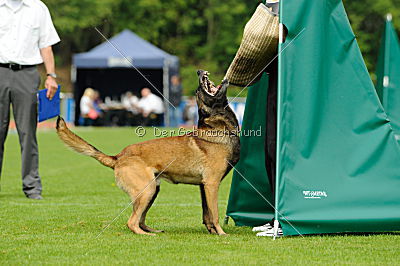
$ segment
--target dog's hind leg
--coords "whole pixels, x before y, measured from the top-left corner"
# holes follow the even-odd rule
[[[200,187],[200,191],[202,203],[203,217],[203,223],[206,227],[209,232],[213,234],[217,234],[217,233],[212,225],[212,221],[211,221],[208,207],[204,188],[204,184],[201,184]]]
[[[128,228],[133,232],[137,234],[155,235],[144,231],[140,226],[140,221],[149,204],[152,200],[156,192],[156,180],[153,172],[140,158],[130,158],[121,162],[116,166],[115,171],[119,186],[121,186],[123,190],[127,192],[132,200],[133,204],[133,212],[127,223]]]
[[[140,221],[143,214],[146,210],[147,207],[151,201],[155,193],[156,189],[156,185],[155,184],[151,184],[145,188],[144,189],[131,194],[131,196],[135,202],[133,208],[133,212],[127,224],[128,228],[133,232],[137,234],[144,234],[153,235],[155,234],[150,234],[143,230],[140,226]]]
[[[148,211],[151,207],[155,200],[160,190],[160,185],[157,185],[156,187],[156,191],[153,196],[151,200],[142,215],[139,224],[140,228],[147,232],[155,232],[153,233],[165,232],[162,230],[157,230],[147,226],[145,223],[146,216]]]

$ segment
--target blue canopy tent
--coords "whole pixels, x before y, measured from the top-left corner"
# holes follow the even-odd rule
[[[170,76],[179,72],[179,59],[175,56],[169,54],[141,38],[137,35],[129,30],[125,30],[120,33],[109,40],[95,47],[87,52],[73,55],[72,72],[72,80],[74,84],[74,98],[76,103],[79,103],[84,91],[87,87],[91,87],[99,91],[102,98],[109,96],[113,98],[117,98],[128,90],[138,94],[143,87],[148,87],[156,94],[160,96],[163,94],[165,98],[169,99],[169,82]],[[75,123],[78,123],[80,111],[79,104],[75,104]],[[165,124],[169,125],[168,116],[168,112],[165,115]],[[143,77],[134,67],[138,69],[146,78]],[[170,104],[165,101],[166,108]]]

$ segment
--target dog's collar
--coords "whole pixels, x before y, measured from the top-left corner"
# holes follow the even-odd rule
[[[205,139],[202,137],[206,137],[206,139],[212,138],[215,137],[222,137],[226,136],[239,137],[240,133],[240,130],[236,129],[232,130],[225,129],[215,129],[211,128],[207,129],[200,128],[190,132],[186,135],[191,136],[199,137],[203,139]]]

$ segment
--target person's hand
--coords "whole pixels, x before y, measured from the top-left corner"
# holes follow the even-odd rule
[[[56,78],[50,77],[52,76],[47,76],[47,78],[45,82],[45,89],[46,87],[48,91],[47,92],[46,97],[51,100],[54,96],[58,88],[58,85],[55,79]]]

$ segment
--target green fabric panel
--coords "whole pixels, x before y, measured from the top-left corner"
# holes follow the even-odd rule
[[[385,25],[385,29],[383,34],[378,58],[377,81],[376,89],[382,104],[387,114],[396,133],[396,134],[400,134],[400,46],[398,37],[391,21],[387,20]],[[384,84],[384,77],[387,77],[388,84]]]
[[[341,0],[283,0],[281,17],[289,32],[284,45],[288,45],[281,55],[281,80],[278,116],[280,120],[278,151],[280,166],[278,170],[278,200],[277,205],[279,213],[278,220],[282,223],[284,235],[345,232],[362,232],[400,230],[400,149],[386,114],[383,109],[371,80],[346,14]],[[289,45],[296,35],[304,29],[303,33]]]
[[[266,104],[268,84],[268,75],[264,74],[259,82],[249,88],[249,90],[246,102],[245,111],[242,128],[241,145],[241,158],[235,168],[238,172],[234,171],[228,204],[227,213],[235,222],[238,226],[252,226],[264,224],[273,218],[273,208],[249,185],[248,181],[272,204],[274,204],[267,175],[265,168],[265,152],[264,148],[265,138],[266,112]],[[262,136],[245,136],[260,129],[261,127]]]

